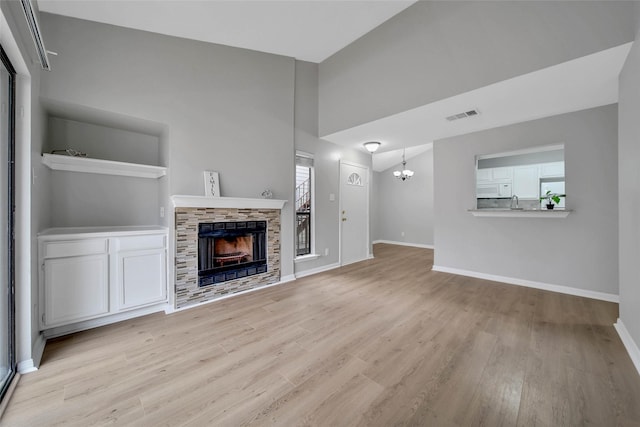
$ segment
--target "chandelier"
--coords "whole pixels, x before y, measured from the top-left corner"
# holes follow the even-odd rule
[[[414,171],[410,170],[406,168],[405,151],[405,149],[403,149],[402,162],[402,170],[396,170],[392,173],[395,177],[404,181],[411,178],[414,174]]]

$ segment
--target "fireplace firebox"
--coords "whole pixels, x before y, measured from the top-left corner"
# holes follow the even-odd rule
[[[240,221],[238,222],[224,222],[200,223],[198,233],[198,285],[202,287],[267,272],[267,238],[266,234],[267,226],[266,221]]]

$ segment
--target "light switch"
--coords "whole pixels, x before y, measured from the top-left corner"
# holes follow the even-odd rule
[[[335,201],[335,195],[334,193],[330,193],[329,197],[329,201]]]

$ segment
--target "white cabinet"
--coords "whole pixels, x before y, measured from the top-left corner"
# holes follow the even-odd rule
[[[491,184],[477,184],[476,191],[476,198],[507,198],[512,196],[512,185],[509,183],[493,183]]]
[[[117,255],[117,278],[119,295],[118,307],[122,310],[143,306],[152,303],[165,301],[167,296],[166,281],[166,254],[164,236],[125,237],[118,239],[119,247]]]
[[[513,168],[511,167],[498,167],[496,168],[492,168],[492,180],[495,182],[499,182],[510,181],[512,178]]]
[[[43,330],[121,314],[143,307],[167,303],[167,278],[166,253],[167,229],[156,227],[129,227],[124,230],[108,228],[80,229],[49,229],[39,235],[39,257],[42,269],[40,277],[40,326]]]
[[[43,266],[44,272],[44,281],[47,285],[44,290],[44,300],[45,304],[43,321],[46,325],[53,326],[76,322],[108,314],[109,310],[108,255],[101,255],[79,256],[74,257],[46,259]]]
[[[477,169],[477,173],[476,178],[478,182],[489,183],[507,183],[511,181],[512,177],[512,167],[497,167],[495,168],[491,168]]]
[[[519,166],[513,168],[513,194],[517,196],[520,199],[538,199],[539,197],[538,193],[539,189],[539,169],[538,165],[532,165],[528,166]]]
[[[477,169],[477,181],[480,182],[487,181],[491,181],[492,179],[492,169],[490,168],[485,168],[483,169]]]
[[[540,165],[540,178],[557,177],[564,177],[564,162],[553,162],[549,163],[545,163]]]

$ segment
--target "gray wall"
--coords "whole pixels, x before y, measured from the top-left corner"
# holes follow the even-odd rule
[[[150,135],[132,131],[61,118],[52,116],[48,119],[46,147],[43,148],[47,152],[63,149],[75,149],[86,153],[89,158],[153,165],[158,166],[160,154],[160,138],[156,135]]]
[[[640,171],[638,167],[640,163],[640,108],[640,44],[640,4],[636,12],[639,32],[619,78],[619,241],[620,295],[620,317],[635,342],[636,346],[640,346],[640,270],[637,263],[640,258]]]
[[[51,204],[50,217],[51,225],[55,227],[92,226],[154,225],[160,223],[159,207],[161,206],[158,180],[60,171],[53,171],[51,175],[50,182]],[[46,147],[42,151],[49,152],[55,149],[64,149],[71,148],[87,153],[88,157],[100,159],[152,165],[159,165],[160,155],[160,137],[131,131],[50,116],[48,119]]]
[[[293,141],[294,101],[294,59],[280,56],[166,36],[48,14],[42,14],[41,25],[48,48],[59,53],[52,60],[53,71],[43,75],[41,93],[47,100],[111,112],[163,124],[167,126],[168,190],[170,194],[203,195],[203,170],[217,170],[220,174],[222,196],[257,197],[268,187],[276,198],[289,200],[282,213],[282,275],[293,274],[293,207],[294,145]],[[109,192],[103,196],[109,202],[114,195]]]
[[[411,179],[403,182],[394,177],[392,172],[403,165],[399,164],[382,172],[375,172],[375,184],[373,194],[375,202],[375,225],[373,239],[432,246],[433,242],[433,150],[429,150],[407,161],[407,166],[416,173]]]
[[[633,2],[523,1],[445,1],[439,2],[419,1],[366,35],[324,61],[320,67],[320,136],[325,135],[510,78],[632,41],[635,35],[631,10]]]
[[[315,248],[320,257],[316,260],[300,262],[295,265],[295,272],[299,273],[337,263],[339,252],[339,165],[340,160],[358,163],[371,168],[371,157],[368,153],[352,150],[318,138],[318,65],[308,62],[296,61],[295,96],[295,149],[314,154],[315,186],[315,219],[316,239]],[[335,194],[335,201],[329,201],[330,194]],[[329,249],[329,256],[324,256],[325,249]],[[371,213],[374,208],[370,207]]]
[[[434,146],[435,182],[435,265],[501,276],[618,295],[618,196],[617,105],[610,105],[437,141]],[[565,159],[567,208],[575,211],[565,219],[505,218],[474,217],[467,210],[475,206],[475,181],[474,158],[476,154],[487,154],[563,142],[565,146]]]

